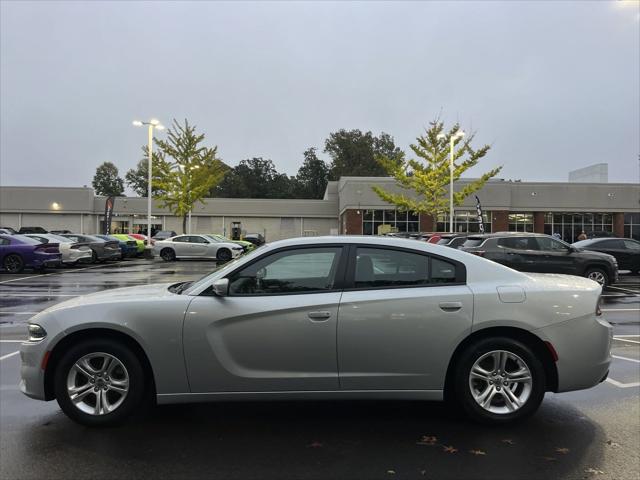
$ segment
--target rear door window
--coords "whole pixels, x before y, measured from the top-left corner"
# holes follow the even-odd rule
[[[517,250],[537,250],[538,246],[535,237],[508,237],[498,239],[498,246],[505,248]]]

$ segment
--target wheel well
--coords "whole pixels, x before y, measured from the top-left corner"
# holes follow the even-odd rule
[[[55,399],[54,386],[54,381],[55,371],[60,360],[68,347],[78,342],[89,339],[103,339],[107,338],[121,342],[131,349],[140,361],[147,377],[149,390],[155,393],[155,382],[152,368],[146,354],[138,342],[130,336],[119,331],[101,328],[95,328],[78,331],[66,336],[59,341],[51,352],[48,360],[44,378],[45,396],[46,401]]]
[[[612,267],[602,263],[590,263],[585,265],[583,272],[583,274],[587,272],[588,270],[593,269],[598,269],[602,270],[609,276],[611,275],[612,271]]]
[[[445,381],[445,394],[452,393],[454,382],[454,374],[460,354],[470,345],[481,339],[492,337],[505,337],[517,340],[527,345],[542,362],[545,371],[546,383],[546,391],[556,391],[558,386],[557,369],[552,355],[549,349],[541,339],[532,333],[520,328],[512,327],[491,327],[474,332],[463,340],[457,347],[452,356],[447,371]]]
[[[231,253],[231,250],[229,248],[225,247],[222,247],[218,249],[216,255],[217,255],[221,252],[225,251],[229,253]]]

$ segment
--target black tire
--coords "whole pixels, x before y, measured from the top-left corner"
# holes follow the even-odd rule
[[[97,263],[98,261],[98,256],[95,250],[92,249],[92,263]]]
[[[160,253],[160,257],[165,261],[174,261],[176,258],[175,251],[171,248],[163,248]]]
[[[3,266],[6,271],[10,273],[16,273],[14,274],[21,273],[24,269],[24,261],[20,255],[16,254],[10,254],[5,257],[3,262]]]
[[[54,390],[56,399],[63,412],[70,418],[80,424],[93,427],[112,426],[122,422],[142,406],[145,398],[145,385],[150,384],[145,377],[145,372],[139,359],[134,352],[122,343],[111,339],[87,339],[73,345],[62,357],[56,367],[54,374]],[[67,389],[67,378],[75,363],[85,356],[92,353],[106,353],[117,359],[125,368],[128,375],[129,385],[128,391],[122,402],[113,411],[99,415],[94,415],[81,411],[70,399]],[[95,400],[95,394],[89,393],[88,398],[92,395]]]
[[[454,390],[451,395],[463,410],[471,419],[481,423],[490,424],[503,424],[523,419],[535,413],[544,397],[546,386],[545,370],[542,364],[529,347],[525,344],[507,337],[493,337],[480,340],[466,348],[459,356],[454,374]],[[480,405],[473,396],[470,378],[471,370],[477,360],[481,359],[483,355],[497,350],[508,352],[518,357],[529,369],[531,380],[529,393],[522,406],[514,411],[499,413],[491,412]],[[496,393],[496,408],[501,408],[500,403],[508,410],[501,394]],[[524,384],[515,385],[515,393],[526,388]],[[492,383],[493,387],[500,389],[497,385]],[[491,388],[486,382],[487,388]],[[504,384],[501,388],[505,388]]]
[[[585,271],[584,276],[591,279],[595,281],[603,286],[606,286],[610,284],[609,276],[605,269],[598,267],[588,267]],[[601,277],[604,280],[600,281]]]
[[[216,256],[217,256],[217,260],[221,262],[225,262],[229,261],[232,257],[231,251],[230,250],[226,248],[221,248],[223,249],[219,249]]]

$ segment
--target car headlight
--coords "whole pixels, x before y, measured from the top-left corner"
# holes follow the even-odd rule
[[[45,338],[47,334],[46,330],[38,324],[28,324],[28,341],[37,342]]]

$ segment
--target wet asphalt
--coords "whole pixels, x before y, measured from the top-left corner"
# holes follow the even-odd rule
[[[117,428],[91,429],[77,425],[64,416],[56,403],[31,400],[19,393],[19,340],[25,338],[26,322],[33,314],[70,297],[112,288],[198,278],[216,267],[212,262],[130,260],[109,264],[18,275],[0,274],[0,479],[115,478],[229,479],[238,478],[453,479],[640,479],[640,277],[623,277],[620,283],[606,290],[603,309],[607,319],[615,325],[614,358],[609,380],[587,391],[547,395],[538,413],[521,424],[491,428],[472,424],[442,403],[389,401],[251,402],[162,406]]]

